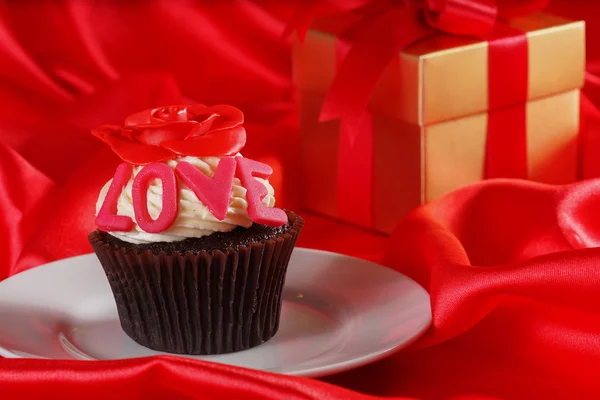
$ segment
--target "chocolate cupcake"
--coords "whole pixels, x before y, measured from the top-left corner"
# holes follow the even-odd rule
[[[90,233],[89,240],[105,272],[114,295],[122,328],[133,340],[151,349],[180,354],[217,354],[244,350],[261,344],[273,337],[279,328],[283,289],[288,263],[303,224],[302,218],[293,212],[275,208],[274,191],[268,180],[272,172],[267,165],[242,157],[239,152],[245,143],[242,113],[232,106],[167,106],[137,113],[127,118],[123,127],[103,126],[92,132],[110,146],[123,160],[114,177],[102,188],[97,204],[96,230]]]

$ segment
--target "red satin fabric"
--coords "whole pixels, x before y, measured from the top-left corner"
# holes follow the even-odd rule
[[[411,214],[390,239],[305,213],[306,221],[300,244],[383,262],[419,280],[431,292],[434,323],[427,335],[408,349],[369,366],[318,380],[295,378],[172,357],[103,362],[0,359],[0,398],[60,399],[151,398],[188,399],[234,398],[255,399],[371,399],[379,396],[426,399],[565,399],[592,399],[600,397],[597,366],[600,362],[600,268],[600,232],[598,204],[600,181],[592,180],[564,188],[504,179],[469,186]],[[212,2],[210,7],[177,2],[125,3],[71,1],[67,2],[9,2],[0,13],[0,279],[45,262],[90,251],[86,235],[93,227],[93,208],[99,189],[112,175],[120,159],[88,132],[102,123],[120,124],[131,112],[161,105],[192,101],[208,104],[231,103],[246,111],[248,142],[244,155],[272,165],[279,204],[294,208],[297,187],[294,169],[297,138],[289,61],[289,44],[279,39],[292,10],[279,2]],[[550,11],[587,20],[589,69],[582,104],[581,177],[600,177],[600,111],[600,67],[600,6],[585,0],[553,1]]]

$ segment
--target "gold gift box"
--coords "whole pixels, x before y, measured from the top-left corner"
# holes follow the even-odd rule
[[[491,111],[488,106],[488,43],[440,34],[417,43],[402,51],[387,67],[377,85],[369,105],[374,127],[374,152],[372,206],[373,229],[388,234],[407,212],[454,189],[483,179],[488,115]],[[579,89],[583,86],[585,66],[585,27],[583,21],[572,21],[546,14],[538,13],[527,17],[513,20],[510,24],[526,33],[528,40],[528,101],[526,105],[528,176],[530,180],[556,184],[570,183],[577,179],[577,137],[579,126]],[[303,208],[344,220],[349,220],[337,212],[337,164],[339,125],[337,121],[318,123],[319,111],[336,72],[336,46],[338,35],[356,19],[356,15],[349,13],[317,22],[302,44],[294,40],[293,67],[294,81],[299,92],[303,179],[300,202]],[[328,157],[317,156],[314,149]]]

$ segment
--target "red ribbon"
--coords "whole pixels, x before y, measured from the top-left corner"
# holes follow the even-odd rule
[[[469,35],[484,36],[490,33],[494,26],[497,16],[497,7],[493,4],[481,1],[465,0],[429,0],[426,4],[425,14],[429,25],[439,30],[457,35]]]
[[[365,111],[373,91],[385,67],[403,49],[424,38],[441,32],[452,35],[477,37],[489,41],[489,111],[485,168],[485,178],[504,177],[527,178],[526,135],[526,109],[528,82],[528,50],[526,35],[501,22],[506,19],[530,14],[544,8],[549,0],[501,0],[494,2],[482,0],[356,0],[345,2],[338,0],[316,2],[306,2],[293,21],[301,39],[310,25],[310,20],[319,15],[354,10],[365,13],[364,17],[345,32],[341,38],[351,38],[351,47],[336,74],[321,110],[320,121],[341,118],[338,183],[338,193],[352,194],[355,204],[362,204],[361,210],[353,210],[353,214],[371,215],[372,157],[361,157],[365,150],[373,148],[373,129],[356,129],[364,124]],[[366,178],[363,191],[358,189],[354,178],[359,175]],[[347,217],[343,203],[348,200],[345,194],[340,199],[338,207],[341,215]]]
[[[337,176],[337,213],[346,220],[360,226],[371,227],[373,220],[371,198],[373,183],[372,167],[374,160],[373,122],[369,113],[365,109],[357,110],[358,116],[354,121],[342,118],[340,122],[338,145]],[[348,42],[340,38],[336,44],[336,59],[337,65],[341,65],[346,59],[349,49]]]
[[[509,178],[526,179],[528,175],[527,170],[527,151],[526,106],[528,86],[528,41],[524,33],[505,25],[498,25],[494,31],[488,46],[488,99],[489,105],[484,176],[488,178]]]

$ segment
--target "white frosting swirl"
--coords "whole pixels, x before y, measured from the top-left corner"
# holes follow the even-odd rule
[[[179,196],[178,213],[174,222],[167,230],[159,233],[149,233],[142,230],[136,222],[132,200],[132,187],[134,178],[143,166],[136,166],[133,171],[133,175],[120,195],[117,204],[118,209],[117,214],[130,217],[135,222],[135,227],[130,232],[109,232],[112,236],[127,242],[137,244],[156,242],[170,242],[183,240],[187,238],[197,238],[217,232],[228,232],[239,226],[248,228],[253,224],[247,212],[246,189],[242,186],[238,178],[234,178],[233,189],[225,219],[220,221],[210,213],[208,209],[188,187],[178,178],[178,184]],[[187,157],[168,161],[167,163],[173,170],[179,162],[185,161],[195,166],[208,177],[212,178],[221,157]],[[162,208],[162,182],[154,179],[149,186],[148,193],[148,210],[150,215],[154,220],[158,217]],[[264,197],[263,202],[266,206],[271,207],[275,205],[274,191],[268,180],[257,179],[266,187],[268,194]],[[112,179],[105,184],[100,193],[96,206],[96,216],[100,209],[112,181]]]

